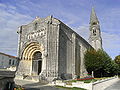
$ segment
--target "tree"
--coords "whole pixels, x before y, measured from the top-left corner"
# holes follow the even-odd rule
[[[92,71],[94,71],[94,76],[97,77],[109,76],[112,74],[110,74],[112,69],[117,69],[115,67],[115,63],[113,63],[111,58],[110,57],[105,51],[101,50],[95,51],[97,50],[92,49],[88,49],[90,50],[87,50],[84,57],[85,61],[85,65],[88,72],[89,73],[91,74]]]
[[[96,50],[93,49],[87,50],[86,54],[85,52],[85,58],[84,56],[85,60],[85,65],[88,72],[89,73],[91,74],[93,70],[95,78],[96,76],[100,76],[96,73],[99,73],[101,71],[103,64],[102,66],[103,62],[103,59],[101,59],[101,54],[100,56],[101,52],[102,51],[97,52]]]
[[[118,65],[118,69],[117,72],[118,70],[117,74],[120,75],[120,55],[119,55],[115,57],[114,62]]]
[[[110,72],[110,76],[118,75],[119,69],[118,63],[117,65],[114,60],[112,60],[111,65]]]
[[[86,68],[90,74],[92,71],[95,71],[95,69],[99,69],[99,67],[97,63],[98,63],[97,60],[97,52],[93,49],[89,49],[91,50],[87,50],[87,52],[86,52],[84,57],[85,59],[85,64]]]
[[[119,55],[114,58],[116,59],[114,59],[117,64],[120,64],[120,55]]]

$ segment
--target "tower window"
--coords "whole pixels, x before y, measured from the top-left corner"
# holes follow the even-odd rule
[[[98,23],[93,22],[92,25],[96,25]]]
[[[38,27],[38,23],[35,23],[35,29],[36,31]]]
[[[96,34],[96,30],[97,29],[93,28],[93,33],[94,37]]]

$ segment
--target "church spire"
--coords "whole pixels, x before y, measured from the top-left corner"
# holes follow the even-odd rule
[[[90,26],[89,30],[90,28],[90,33],[89,42],[91,45],[91,47],[92,45],[95,50],[102,49],[102,41],[100,27],[99,22],[96,14],[94,8],[92,8],[90,19]]]
[[[93,7],[92,8],[90,19],[90,23],[92,24],[95,23],[99,23],[97,16]]]

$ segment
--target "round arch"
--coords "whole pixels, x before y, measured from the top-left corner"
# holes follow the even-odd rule
[[[22,60],[32,60],[32,57],[35,52],[40,51],[42,53],[44,50],[43,45],[41,45],[38,43],[33,42],[33,43],[28,44],[24,50],[22,56]]]
[[[44,49],[43,45],[35,42],[31,42],[33,43],[28,44],[23,51],[22,56],[22,60],[26,61],[30,61],[30,63],[31,63],[29,67],[30,67],[30,74],[33,75],[39,75],[40,72],[41,74],[42,68],[43,63],[42,65],[43,62],[42,58]],[[39,55],[38,58],[40,55],[41,59],[37,58],[37,60],[34,59],[38,56],[35,55]]]

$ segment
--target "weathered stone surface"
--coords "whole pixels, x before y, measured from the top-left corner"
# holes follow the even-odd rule
[[[62,74],[64,74],[66,78],[67,76],[68,78],[70,74],[72,77],[70,78],[74,78],[77,75],[81,76],[85,76],[87,72],[84,66],[84,54],[87,49],[92,47],[89,43],[80,36],[70,28],[59,20],[50,16],[46,17],[48,18],[37,18],[33,21],[27,25],[25,25],[21,26],[18,32],[19,34],[19,40],[18,55],[20,59],[20,61],[17,73],[15,74],[20,75],[27,75],[32,77],[37,76],[39,76],[39,79],[50,80],[50,81],[54,79],[55,78],[61,77]],[[34,59],[33,60],[34,55],[36,52],[40,52],[42,55],[43,56],[38,55],[37,57],[36,64],[33,63]],[[33,69],[37,68],[35,67],[40,68],[41,72],[37,71],[38,69],[37,70],[33,72]],[[39,63],[40,59],[42,62],[42,67]]]
[[[14,86],[14,83],[15,71],[1,70],[0,71],[0,90],[13,90]]]
[[[90,28],[90,33],[89,42],[93,47],[96,51],[97,50],[102,49],[102,41],[100,27],[99,22],[94,9],[93,7],[92,10],[90,20],[90,26],[89,30]]]

